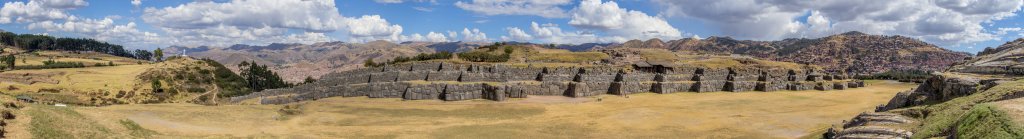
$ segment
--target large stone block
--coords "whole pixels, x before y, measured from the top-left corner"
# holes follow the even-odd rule
[[[709,92],[724,91],[724,88],[727,81],[721,80],[713,80],[711,81],[697,81],[696,90],[698,92]]]
[[[660,82],[656,83],[654,87],[652,88],[652,92],[663,94],[679,92],[692,92],[695,87],[694,86],[695,82],[685,81],[681,82]]]
[[[693,81],[693,80],[695,76],[692,74],[659,74],[656,78],[655,80],[659,82],[670,82],[689,81]]]
[[[760,76],[759,74],[731,74],[727,76],[727,80],[732,81],[758,81],[758,80]]]
[[[429,76],[428,71],[410,71],[406,72],[399,72],[399,77],[398,75],[397,81],[406,81],[423,80],[427,80],[428,74]]]
[[[593,74],[587,73],[589,74],[577,74],[576,79],[575,77],[574,81],[579,82],[613,82],[616,78],[617,74],[599,74],[595,73]]]
[[[367,96],[367,92],[371,91],[368,88],[369,84],[351,84],[353,85],[348,85],[345,90],[341,90],[339,91],[343,91],[342,94],[343,97],[350,97]]]
[[[478,99],[482,98],[482,94],[483,90],[482,84],[447,84],[444,94],[443,100],[448,101],[468,100],[473,99]]]
[[[786,90],[788,85],[788,82],[784,81],[775,81],[771,82],[758,82],[756,87],[755,88],[756,91],[763,91],[768,92],[773,91]]]
[[[812,81],[814,82],[825,81],[824,76],[825,78],[825,75],[819,74],[809,74],[807,77],[806,81]]]
[[[831,90],[834,88],[832,83],[828,82],[817,82],[816,86],[815,87],[816,90],[826,91]]]
[[[366,92],[367,96],[371,98],[401,98],[409,84],[408,83],[392,82],[387,82],[385,83],[370,83],[367,88],[368,92]]]
[[[505,92],[509,98],[526,98],[528,95],[528,88],[535,87],[539,86],[537,85],[517,84],[510,84],[506,86]]]
[[[573,82],[569,84],[568,95],[570,97],[584,97],[600,95],[602,93],[598,93],[589,88],[590,87],[587,83],[583,82]]]
[[[632,73],[625,73],[619,74],[620,77],[622,82],[644,82],[655,81],[656,74],[638,72],[634,72]]]
[[[482,98],[485,99],[496,101],[502,101],[507,100],[508,96],[509,97],[506,93],[506,88],[508,88],[504,85],[497,85],[483,84],[483,87]]]
[[[698,77],[694,79],[697,81],[718,80],[727,80],[727,76],[729,75],[729,70],[727,69],[707,68],[702,68],[695,71],[698,76]]]
[[[601,94],[608,94],[610,91],[612,82],[584,82],[588,87],[591,90],[588,90],[592,93]]]
[[[813,82],[799,81],[801,82],[790,82],[790,83],[787,88],[789,90],[798,91],[815,89],[815,88],[817,85],[817,83]]]
[[[410,100],[423,100],[440,99],[443,92],[447,84],[433,83],[431,84],[410,84],[406,90],[404,96],[403,94],[403,99]]]
[[[371,74],[369,83],[391,82],[395,82],[397,80],[399,73],[399,72],[392,71],[388,71],[388,72],[375,73]]]
[[[789,70],[788,81],[807,81],[807,79],[808,73],[807,75],[806,71],[800,70]]]
[[[427,81],[457,81],[460,77],[462,72],[460,71],[429,71],[431,72],[427,72]]]
[[[647,92],[651,92],[655,82],[614,82],[616,83],[612,83],[611,88],[612,88],[610,94],[623,95],[624,95]]]
[[[588,67],[584,68],[580,68],[579,73],[582,74],[615,74],[619,73],[621,69],[612,67]]]
[[[527,67],[529,68],[508,68],[503,70],[504,76],[505,77],[507,81],[536,81],[539,77],[543,69],[537,68],[531,68]]]
[[[844,90],[848,88],[847,84],[845,83],[847,82],[834,82],[833,85],[833,89],[838,90]]]
[[[553,82],[543,81],[545,82],[541,82],[540,86],[536,88],[532,88],[530,89],[534,91],[528,91],[529,95],[540,95],[559,96],[563,96],[567,95],[567,91],[569,88],[569,82]]]
[[[758,83],[755,81],[727,81],[724,90],[727,91],[734,92],[738,92],[753,91]]]
[[[485,72],[463,72],[460,78],[459,79],[460,82],[505,82],[505,79],[503,75],[504,74]]]
[[[346,76],[338,80],[343,84],[358,84],[369,83],[371,78],[371,74],[357,74],[355,75],[344,75]]]

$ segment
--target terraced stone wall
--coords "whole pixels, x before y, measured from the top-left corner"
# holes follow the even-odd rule
[[[581,97],[595,96],[604,94],[625,95],[639,93],[713,92],[726,91],[732,92],[796,90],[830,90],[863,87],[863,82],[856,80],[849,80],[846,76],[825,74],[819,71],[794,69],[719,68],[683,67],[672,67],[654,72],[637,71],[619,67],[522,67],[494,64],[414,63],[370,68],[366,68],[329,74],[317,82],[284,89],[272,89],[230,99],[235,102],[243,100],[259,98],[263,104],[278,104],[340,96],[344,97],[399,98],[410,100],[441,100],[452,101],[476,99],[486,99],[500,101],[512,98],[524,98],[530,95],[539,95]]]

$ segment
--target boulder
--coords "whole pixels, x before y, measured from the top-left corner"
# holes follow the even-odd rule
[[[461,71],[431,71],[427,72],[427,81],[458,81],[462,73]]]

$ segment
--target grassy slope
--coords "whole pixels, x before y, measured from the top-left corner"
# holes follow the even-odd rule
[[[945,133],[959,121],[963,120],[965,115],[972,113],[983,115],[990,112],[986,110],[981,110],[973,111],[970,109],[987,109],[987,106],[976,107],[976,105],[997,100],[1008,94],[1024,89],[1024,80],[1019,80],[998,85],[985,91],[964,97],[956,98],[952,100],[937,104],[894,110],[893,112],[902,113],[916,113],[918,116],[928,112],[927,117],[924,117],[922,126],[915,130],[914,138],[922,138],[935,137]],[[969,133],[962,132],[958,134],[977,134],[968,132],[983,131],[981,130],[975,130],[963,129]],[[976,127],[984,125],[958,125],[966,127]],[[994,119],[985,119],[989,121]]]
[[[34,78],[58,81],[54,83],[39,82],[30,84],[22,82],[16,82],[10,79],[0,81],[0,93],[11,95],[27,95],[45,100],[53,100],[65,103],[86,105],[109,102],[94,102],[93,98],[117,99],[126,103],[136,103],[152,101],[156,98],[149,96],[152,89],[149,80],[143,80],[139,78],[147,79],[151,76],[162,76],[165,80],[161,81],[165,88],[172,88],[181,93],[173,94],[168,102],[184,102],[194,99],[196,94],[209,93],[205,91],[221,89],[212,87],[216,80],[211,79],[216,68],[197,60],[183,59],[151,64],[77,68],[22,70],[17,70],[0,73],[6,76],[14,76],[35,75]],[[133,98],[118,97],[121,92],[131,93]],[[177,78],[176,74],[187,74]],[[206,74],[202,74],[201,70],[207,70]],[[191,89],[199,92],[187,92]],[[144,73],[150,75],[142,77]]]
[[[987,104],[982,104],[976,106],[973,108],[959,120],[955,127],[958,138],[990,138],[994,139],[999,138],[1020,138],[1024,137],[1024,128],[1019,123],[1015,123],[1006,111],[999,108],[993,105]]]

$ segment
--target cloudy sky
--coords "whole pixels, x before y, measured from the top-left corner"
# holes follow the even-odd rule
[[[900,35],[912,37],[953,50],[975,52],[987,46],[994,46],[1024,36],[1024,20],[1019,16],[1024,0],[683,0],[403,0],[191,0],[4,0],[0,13],[0,29],[17,33],[46,34],[55,36],[92,38],[141,49],[150,49],[172,45],[195,46],[228,46],[233,44],[308,43],[331,41],[359,42],[386,40],[395,42],[412,41],[526,41],[540,43],[558,43],[621,42],[633,39],[660,38],[664,40],[694,37],[727,36],[739,39],[766,40],[807,37],[812,38],[850,31],[859,31],[871,34]]]

